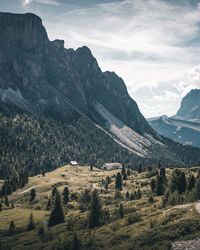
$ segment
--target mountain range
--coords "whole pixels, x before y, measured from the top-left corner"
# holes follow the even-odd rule
[[[149,164],[161,161],[166,164],[192,164],[200,160],[200,150],[189,146],[184,146],[160,135],[150,126],[141,113],[136,103],[128,94],[124,81],[113,72],[102,72],[96,60],[93,56],[89,48],[84,46],[75,50],[70,48],[66,50],[63,40],[58,40],[50,41],[41,19],[32,13],[22,14],[0,13],[0,103],[1,111],[3,116],[2,120],[6,120],[4,111],[9,107],[9,112],[12,116],[12,120],[19,113],[31,117],[29,121],[34,123],[32,119],[46,119],[50,118],[57,122],[60,121],[64,124],[68,124],[85,119],[90,125],[90,130],[99,131],[111,139],[114,144],[118,144],[132,160],[138,159]],[[99,145],[103,143],[100,138],[95,138],[95,145]],[[12,130],[12,121],[8,128],[5,122],[4,129]],[[1,149],[4,151],[6,145],[10,144],[4,137],[5,145]],[[2,155],[7,154],[5,158],[9,158],[9,152],[2,152]],[[23,131],[17,130],[17,133],[24,133],[24,126],[21,126]],[[83,154],[80,149],[79,158],[83,158]],[[15,149],[20,151],[21,149],[15,145]],[[23,118],[17,122],[27,120]],[[85,144],[84,139],[80,143]],[[87,159],[83,163],[88,164]],[[54,124],[56,130],[57,123]],[[65,144],[70,144],[66,140]],[[181,114],[186,112],[183,110]],[[3,161],[0,165],[4,165]]]
[[[178,111],[176,115],[171,117],[163,116],[157,118],[153,118],[147,119],[152,128],[160,134],[170,138],[178,142],[182,143],[186,145],[190,145],[200,147],[200,89],[193,89],[184,97],[181,103],[180,109]]]

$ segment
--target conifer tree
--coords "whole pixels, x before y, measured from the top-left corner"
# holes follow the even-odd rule
[[[125,174],[123,176],[123,180],[127,180],[127,173],[125,171]]]
[[[69,201],[69,190],[67,186],[66,186],[63,191],[63,200],[64,204],[67,204]]]
[[[30,202],[34,200],[36,196],[36,192],[34,188],[32,188],[30,194],[30,199],[29,200]]]
[[[97,189],[93,190],[91,200],[91,207],[89,217],[89,228],[93,228],[101,225],[101,220],[100,220],[102,213],[102,208],[98,193]]]
[[[82,249],[80,247],[80,243],[78,239],[77,232],[74,234],[73,241],[73,246],[72,250],[77,250]]]
[[[105,188],[107,192],[108,189],[108,182],[106,180]]]
[[[122,190],[122,177],[120,173],[121,172],[118,172],[116,178],[115,188],[119,190]]]
[[[0,201],[0,213],[2,210],[2,203]]]
[[[140,199],[142,196],[140,188],[137,190],[136,198],[137,196],[137,199]]]
[[[29,223],[27,227],[28,232],[29,231],[34,229],[35,227],[33,216],[33,215],[31,212],[29,219]]]
[[[160,176],[163,177],[164,181],[166,178],[166,172],[164,167],[163,166],[160,170]]]
[[[51,199],[50,198],[48,199],[47,208],[46,206],[47,211],[50,210],[51,206]]]
[[[16,226],[15,228],[15,226],[14,221],[11,221],[10,224],[9,229],[9,233],[10,235],[14,234]]]
[[[131,174],[130,168],[128,168],[127,171],[127,175],[130,176]]]
[[[124,164],[122,164],[122,166],[121,173],[123,177],[126,172],[126,170]]]
[[[119,214],[120,218],[124,218],[124,211],[123,204],[121,202],[119,209]]]
[[[150,186],[151,184],[151,188],[152,192],[155,192],[156,187],[156,183],[155,179],[152,179],[151,182]]]
[[[140,164],[138,168],[138,173],[141,173],[142,171],[142,165]]]
[[[164,191],[164,181],[162,177],[161,176],[157,176],[156,185],[156,195],[160,196],[163,195]]]
[[[170,186],[170,189],[172,193],[176,190],[178,190],[179,194],[183,194],[181,193],[185,192],[187,185],[185,174],[184,172],[183,172],[179,169],[175,169],[172,174]]]
[[[126,199],[129,200],[129,192],[127,190],[126,195]]]
[[[57,188],[54,186],[52,191],[52,195],[53,197],[56,196],[56,195],[58,192]]]
[[[5,204],[8,208],[9,206],[9,201],[7,195],[5,195]]]
[[[190,191],[195,187],[195,185],[196,181],[194,175],[190,175],[188,179],[188,188],[187,186],[189,192]]]
[[[64,222],[65,220],[65,218],[62,206],[60,197],[60,193],[57,191],[54,207],[50,215],[50,216],[48,224],[49,226],[53,226]]]

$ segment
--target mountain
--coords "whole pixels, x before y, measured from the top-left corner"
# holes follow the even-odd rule
[[[196,147],[200,147],[200,90],[194,89],[189,92],[183,99],[181,103],[181,106],[176,115],[172,117],[163,116],[161,117],[147,119],[152,128],[160,134],[170,138],[180,143],[187,145],[191,145]]]
[[[136,103],[128,94],[125,84],[122,79],[113,72],[102,72],[98,65],[97,61],[93,56],[89,48],[84,46],[76,50],[72,49],[66,49],[62,40],[50,41],[41,19],[32,13],[22,14],[0,13],[0,97],[2,109],[5,110],[5,104],[9,109],[12,119],[16,119],[15,115],[19,113],[25,113],[28,118],[22,117],[18,120],[20,129],[15,130],[14,126],[12,122],[3,125],[7,130],[14,131],[18,136],[23,138],[24,129],[28,126],[33,127],[41,117],[48,119],[53,119],[55,122],[50,123],[51,129],[58,129],[64,132],[65,124],[81,127],[77,123],[84,118],[90,124],[89,129],[95,132],[97,128],[103,134],[126,151],[126,154],[138,163],[138,157],[142,162],[151,163],[161,161],[167,164],[192,164],[192,162],[200,160],[199,150],[191,147],[185,147],[161,136],[151,128],[143,116],[140,112]],[[80,145],[86,143],[83,138],[79,138],[79,157],[85,159],[84,163],[88,163],[86,155],[89,155],[90,150],[82,152]],[[97,146],[107,142],[101,140],[104,136],[94,138]],[[9,153],[2,148],[4,156],[3,159],[9,159]],[[8,139],[4,138],[5,144],[10,148],[10,139],[8,135]],[[40,149],[35,145],[35,149],[28,154],[32,155]],[[2,111],[2,120],[6,121],[6,113]],[[58,120],[62,122],[62,128],[57,124]],[[46,129],[45,126],[39,125],[39,128]],[[66,143],[70,148],[70,143],[66,139]],[[16,143],[14,151],[20,144]],[[45,136],[40,139],[45,141]],[[49,134],[48,130],[43,134]],[[110,157],[104,157],[105,161]],[[108,144],[107,151],[110,151]],[[60,140],[55,139],[58,143]],[[27,146],[22,149],[26,150]],[[25,122],[28,119],[31,121]],[[78,133],[76,130],[76,137]]]
[[[176,116],[181,118],[185,120],[198,121],[200,122],[200,89],[193,89],[184,97],[181,103],[181,106],[176,115]]]

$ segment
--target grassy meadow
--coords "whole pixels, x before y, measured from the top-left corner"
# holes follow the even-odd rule
[[[150,183],[153,177],[149,177],[147,172],[139,173],[135,171],[131,170],[127,180],[123,180],[123,190],[116,192],[115,185],[116,174],[121,170],[105,171],[95,168],[91,171],[89,166],[64,166],[52,172],[46,173],[45,176],[39,175],[29,178],[29,182],[23,189],[19,189],[8,196],[9,203],[9,207],[4,204],[4,200],[2,200],[3,209],[0,213],[0,249],[74,249],[75,236],[77,235],[78,249],[131,249],[170,249],[172,241],[184,239],[189,239],[200,236],[200,215],[196,210],[193,203],[187,206],[170,206],[162,207],[162,196],[156,196],[152,194]],[[109,209],[110,219],[104,225],[91,229],[88,228],[87,221],[89,211],[81,211],[79,201],[81,193],[86,189],[91,190],[96,189],[99,191],[99,195],[103,209]],[[51,211],[47,209],[47,204],[53,187],[57,187],[61,194],[66,186],[69,188],[69,202],[63,206],[65,215],[65,222],[52,227],[48,227],[48,221]],[[140,188],[142,196],[140,199],[132,200],[127,198],[127,190],[130,194]],[[28,231],[27,226],[32,212],[35,225],[35,229]],[[36,199],[29,203],[30,191],[33,187],[36,191]],[[14,221],[15,227],[14,233],[9,233],[9,226],[11,221]],[[197,176],[197,171],[190,169],[182,169],[188,176],[191,172]],[[123,205],[124,216],[120,218],[119,213],[120,204]],[[107,175],[111,181],[107,189],[105,184]],[[170,177],[172,169],[166,169],[166,176]],[[148,200],[152,195],[153,201]]]

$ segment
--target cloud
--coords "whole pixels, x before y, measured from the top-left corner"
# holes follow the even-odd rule
[[[23,7],[27,6],[31,4],[32,0],[22,0],[22,5]]]
[[[52,0],[22,0],[22,6],[24,7],[28,6],[32,3],[37,3],[49,5],[59,6],[60,4],[59,2]]]
[[[36,3],[44,4],[58,6],[60,5],[60,3],[56,1],[50,0],[35,0]]]

